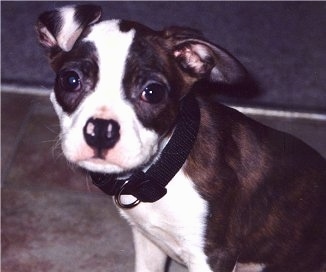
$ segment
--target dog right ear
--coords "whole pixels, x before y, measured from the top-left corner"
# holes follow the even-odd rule
[[[86,27],[99,21],[103,12],[100,7],[95,5],[86,5],[68,6],[59,8],[52,11],[48,11],[41,14],[38,19],[36,26],[39,41],[42,46],[50,51],[54,49],[57,50],[70,51]]]
[[[200,32],[189,28],[179,27],[170,27],[164,31],[164,36],[174,58],[184,73],[192,77],[194,81],[205,78],[212,82],[225,84],[228,85],[235,85],[243,81],[247,76],[247,72],[246,70],[239,61],[224,49],[206,40]]]

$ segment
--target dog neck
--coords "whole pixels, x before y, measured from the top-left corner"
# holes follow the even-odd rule
[[[139,170],[132,174],[129,178],[125,179],[120,178],[118,174],[110,174],[94,172],[89,172],[94,184],[107,194],[113,196],[118,206],[122,208],[131,208],[142,202],[154,202],[162,198],[167,192],[166,186],[175,175],[181,168],[185,162],[195,142],[198,133],[200,120],[200,111],[197,101],[192,94],[189,94],[182,99],[180,111],[177,119],[176,126],[169,141],[161,153],[159,158],[146,172]],[[133,195],[137,200],[130,204],[123,204],[120,200],[121,195]]]

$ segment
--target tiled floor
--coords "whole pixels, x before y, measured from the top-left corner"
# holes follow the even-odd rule
[[[103,271],[122,272],[133,270],[133,247],[130,229],[125,221],[121,218],[112,204],[112,200],[105,196],[94,187],[89,180],[72,167],[68,165],[62,155],[57,142],[58,126],[57,119],[47,97],[3,93],[1,102],[2,134],[1,144],[2,148],[1,168],[2,180],[2,211],[1,215],[2,223],[2,272],[72,271],[87,272]],[[255,117],[263,122],[280,129],[291,132],[318,149],[326,158],[326,121],[312,121]],[[170,270],[176,272],[187,271],[180,266],[173,263]]]

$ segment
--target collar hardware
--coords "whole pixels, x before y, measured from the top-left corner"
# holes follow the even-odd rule
[[[125,204],[121,201],[121,197],[123,194],[124,189],[125,191],[125,186],[127,185],[129,181],[127,180],[122,186],[118,193],[114,195],[114,199],[117,206],[123,209],[130,209],[136,206],[140,203],[140,201],[137,197],[136,200],[131,203],[127,204]]]

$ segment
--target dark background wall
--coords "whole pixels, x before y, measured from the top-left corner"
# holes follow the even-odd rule
[[[249,92],[245,90],[239,90],[231,95],[221,94],[219,100],[240,104],[244,104],[326,112],[326,35],[325,31],[326,19],[326,2],[193,2],[127,2],[93,2],[101,5],[104,11],[103,15],[104,19],[121,18],[139,21],[155,29],[160,29],[167,26],[176,25],[188,26],[199,29],[213,42],[227,49],[243,63],[256,81],[259,92]],[[41,87],[51,85],[54,79],[54,75],[48,66],[42,50],[37,43],[33,27],[37,17],[42,11],[51,9],[65,4],[65,2],[7,2],[1,1],[1,8],[1,69],[2,83],[8,83],[12,82]]]

